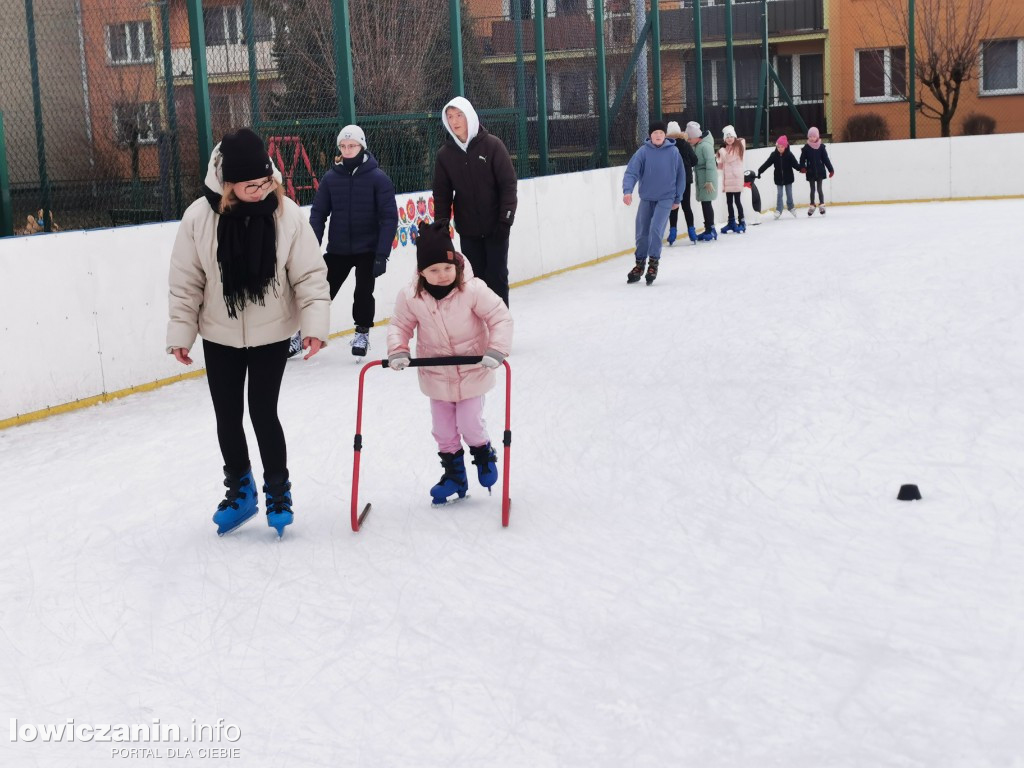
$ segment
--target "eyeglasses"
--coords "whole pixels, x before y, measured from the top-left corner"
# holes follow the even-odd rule
[[[254,194],[262,191],[268,188],[273,182],[273,180],[269,178],[258,184],[247,184],[244,188],[245,192],[249,194]]]

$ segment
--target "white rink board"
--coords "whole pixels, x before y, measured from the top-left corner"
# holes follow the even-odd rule
[[[0,420],[168,378],[185,371],[164,352],[164,337],[167,309],[166,285],[169,256],[177,226],[174,222],[133,227],[8,238],[0,242],[0,311],[4,320],[0,354],[6,362],[0,370]],[[837,175],[826,182],[825,197],[831,203],[1020,195],[1024,186],[1024,134],[828,145]],[[627,209],[621,202],[622,167],[523,180],[519,184],[519,206],[509,253],[510,282],[523,281],[632,247],[635,204]],[[397,290],[411,278],[415,267],[413,248],[408,245],[393,250],[388,273],[378,281],[376,319],[389,318]],[[332,333],[351,329],[352,279],[348,280],[332,307]],[[774,205],[775,189],[768,176],[757,183],[765,211]],[[807,185],[800,176],[793,188],[797,206],[807,205]],[[771,149],[749,150],[746,167],[756,169]],[[725,219],[725,202],[721,194],[714,207],[719,224]],[[693,203],[698,229],[702,223],[699,204]],[[202,366],[201,345],[196,345],[197,365]],[[750,192],[744,192],[744,205],[750,208]],[[400,195],[400,201],[419,195]]]

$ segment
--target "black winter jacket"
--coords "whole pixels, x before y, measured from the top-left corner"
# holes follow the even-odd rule
[[[395,189],[389,177],[380,169],[374,156],[367,151],[364,161],[350,174],[342,164],[336,164],[322,177],[312,205],[310,223],[318,240],[322,244],[326,218],[331,216],[326,252],[339,255],[353,255],[367,253],[382,257],[390,254],[398,223]]]
[[[675,144],[682,158],[686,180],[686,186],[689,187],[693,181],[693,169],[697,163],[697,157],[693,148],[685,138],[676,138]]]
[[[834,169],[829,159],[825,144],[821,143],[816,150],[807,143],[801,148],[800,167],[806,171],[806,177],[808,181],[813,181],[826,178],[826,168],[829,173],[834,173]]]
[[[770,166],[774,165],[774,181],[776,185],[786,185],[793,184],[795,176],[794,171],[798,171],[800,167],[796,158],[788,146],[784,152],[780,154],[777,150],[773,150],[767,160],[762,164],[758,170],[759,176]]]
[[[461,236],[484,237],[495,233],[500,221],[510,226],[514,221],[517,204],[517,177],[508,152],[502,141],[480,127],[477,134],[469,143],[465,153],[449,135],[438,151],[433,178],[433,191],[436,219],[447,218],[453,205],[455,226]]]

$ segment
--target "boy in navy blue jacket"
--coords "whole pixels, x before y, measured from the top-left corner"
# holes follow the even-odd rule
[[[390,179],[378,166],[376,159],[367,150],[364,132],[357,125],[347,125],[337,135],[337,145],[340,153],[331,169],[322,177],[312,205],[310,223],[318,239],[322,244],[326,219],[330,216],[327,247],[324,257],[327,265],[331,300],[335,297],[351,271],[356,269],[353,309],[355,332],[352,348],[353,355],[365,356],[369,346],[369,329],[373,325],[375,312],[374,288],[376,278],[384,274],[398,223],[395,189]]]
[[[623,180],[623,202],[631,206],[633,189],[639,183],[639,205],[636,217],[635,232],[636,237],[635,266],[627,275],[627,283],[637,283],[644,272],[645,262],[649,259],[645,278],[647,285],[651,285],[657,277],[662,245],[662,238],[671,210],[678,208],[686,187],[686,176],[682,159],[673,139],[666,138],[666,124],[660,120],[650,123],[649,137],[629,161]]]

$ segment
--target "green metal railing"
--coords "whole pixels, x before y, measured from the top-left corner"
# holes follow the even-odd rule
[[[374,154],[402,192],[429,188],[435,152],[444,138],[438,111],[454,95],[465,95],[476,107],[486,127],[507,144],[520,178],[623,163],[645,137],[646,118],[693,119],[716,131],[729,121],[756,146],[772,142],[773,130],[805,131],[810,121],[830,133],[823,105],[830,91],[795,98],[773,63],[785,39],[820,40],[823,62],[829,51],[821,0],[666,4],[656,0],[594,0],[548,16],[548,0],[510,0],[505,17],[474,16],[466,0],[241,0],[236,6],[203,5],[202,0],[112,0],[101,8],[77,0],[65,10],[36,15],[35,0],[24,0],[25,16],[6,19],[7,28],[20,30],[6,59],[24,61],[29,89],[13,76],[0,83],[0,234],[11,234],[12,222],[41,217],[43,229],[53,230],[55,214],[63,229],[177,218],[198,193],[208,157],[219,135],[248,124],[274,143],[293,195],[307,203],[335,155],[334,136],[343,123],[362,124]],[[909,136],[916,136],[915,0],[906,0],[910,32],[908,50]],[[777,16],[797,4],[820,23],[781,29]],[[66,29],[78,29],[80,62],[68,56]],[[741,78],[736,62],[759,69],[756,90],[751,69]],[[837,67],[834,77],[851,77]]]

